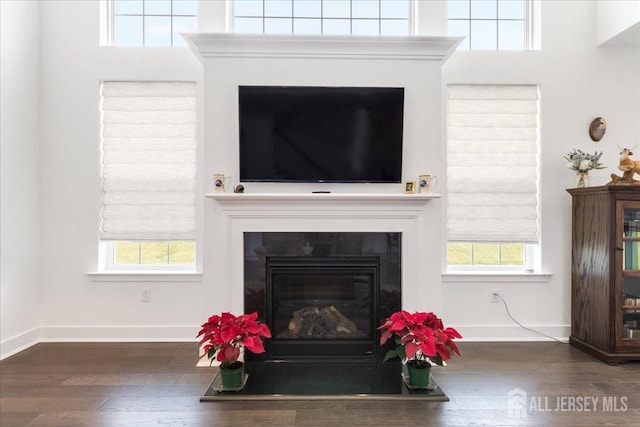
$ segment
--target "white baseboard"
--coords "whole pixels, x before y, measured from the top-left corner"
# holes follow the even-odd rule
[[[494,341],[498,342],[501,341],[507,342],[512,341],[552,341],[554,338],[563,342],[568,342],[568,338],[570,334],[570,325],[524,325],[528,328],[540,333],[538,333],[525,329],[517,325],[457,325],[453,327],[460,332],[463,337],[461,341],[473,342]]]
[[[196,335],[200,327],[196,326],[49,326],[33,329],[24,333],[0,342],[0,361],[41,342],[197,342]],[[493,341],[497,342],[530,341],[548,341],[552,339],[524,329],[516,325],[456,325],[455,327],[464,337],[459,341],[474,342]],[[570,333],[570,325],[527,325],[528,328],[536,330],[544,334],[566,342]]]
[[[33,329],[24,333],[0,342],[0,361],[41,342],[197,342],[196,335],[200,328],[200,324],[195,326],[47,326]]]
[[[0,360],[3,360],[28,348],[40,342],[40,328],[35,328],[15,336],[7,339],[0,342]]]
[[[196,337],[201,325],[191,326],[145,326],[141,325],[139,326],[47,326],[40,328],[41,334],[41,342],[193,342],[197,341]]]

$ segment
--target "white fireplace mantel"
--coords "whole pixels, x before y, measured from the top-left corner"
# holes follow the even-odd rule
[[[226,284],[233,310],[243,310],[243,235],[247,232],[394,232],[402,234],[402,293],[403,307],[410,310],[427,309],[434,311],[440,309],[440,244],[433,246],[428,242],[440,242],[440,203],[434,203],[441,195],[433,193],[419,194],[385,193],[212,193],[205,194],[211,200],[216,227],[211,233],[216,242],[216,259],[220,260],[218,275],[220,282]]]

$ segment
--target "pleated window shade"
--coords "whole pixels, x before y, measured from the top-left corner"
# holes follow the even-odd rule
[[[196,136],[196,85],[191,82],[104,82],[102,86],[102,177],[101,240],[195,240]]]
[[[538,210],[538,86],[490,85],[450,85],[448,89],[447,116],[447,224],[448,242],[504,242],[537,243],[539,237]]]

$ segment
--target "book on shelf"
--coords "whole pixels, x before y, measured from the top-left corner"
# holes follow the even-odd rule
[[[640,298],[633,298],[625,297],[621,304],[625,306],[626,307],[640,307]]]
[[[629,339],[640,339],[640,329],[636,328],[632,328],[624,327],[624,338]]]

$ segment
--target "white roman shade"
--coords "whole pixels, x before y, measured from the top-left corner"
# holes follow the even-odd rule
[[[195,83],[189,82],[103,82],[102,89],[102,182],[101,240],[195,240],[196,109]]]
[[[538,90],[537,86],[491,85],[450,85],[448,89],[447,118],[447,223],[448,241],[479,242],[505,242],[538,243]]]

